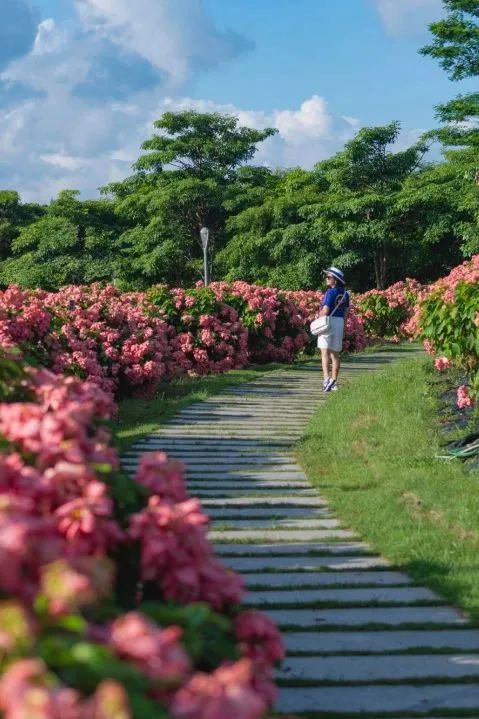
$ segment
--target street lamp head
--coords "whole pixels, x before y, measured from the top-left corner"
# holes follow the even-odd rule
[[[203,227],[200,231],[201,240],[203,248],[204,249],[206,249],[208,245],[209,237],[209,230],[207,227]]]

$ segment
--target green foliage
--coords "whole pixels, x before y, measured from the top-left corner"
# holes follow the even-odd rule
[[[364,327],[366,334],[371,337],[387,338],[399,335],[401,325],[407,320],[408,316],[407,310],[405,306],[399,304],[395,307],[391,306],[386,296],[382,294],[371,292],[356,302],[359,308],[363,317]]]
[[[166,113],[154,125],[162,134],[155,134],[142,145],[146,152],[135,164],[136,175],[122,182],[109,185],[105,190],[117,198],[117,214],[132,226],[122,236],[120,242],[122,256],[119,265],[119,279],[128,286],[143,287],[165,282],[183,286],[193,283],[202,277],[202,251],[198,233],[204,225],[210,228],[210,255],[214,257],[226,242],[225,225],[227,214],[225,205],[243,165],[253,158],[258,144],[277,131],[269,128],[261,131],[239,126],[237,118],[216,113],[185,112]]]
[[[118,235],[118,227],[114,215],[113,203],[108,200],[93,200],[81,202],[76,191],[62,191],[57,200],[52,202],[42,217],[22,227],[11,243],[11,255],[0,267],[0,281],[6,284],[15,283],[28,288],[42,287],[53,291],[66,284],[79,284],[113,279],[115,272],[115,241]]]
[[[430,29],[434,37],[432,44],[425,46],[420,50],[421,54],[430,56],[438,60],[452,80],[459,80],[479,74],[479,0],[442,0],[448,15],[442,20],[431,24]]]
[[[399,123],[395,122],[383,127],[363,128],[335,157],[316,164],[315,173],[328,187],[318,203],[307,208],[306,214],[312,221],[318,235],[328,236],[338,254],[336,262],[347,269],[359,264],[366,258],[373,265],[377,288],[382,289],[386,286],[388,265],[394,250],[401,250],[414,241],[407,216],[412,210],[404,206],[403,192],[407,181],[419,168],[426,149],[424,142],[419,142],[403,151],[393,152],[392,145],[397,139],[400,131]]]
[[[229,240],[224,250],[219,254],[218,263],[223,275],[230,281],[240,279],[286,289],[315,288],[321,283],[322,270],[329,262],[331,255],[331,245],[327,239],[312,231],[302,212],[302,208],[317,201],[324,186],[312,173],[296,168],[291,170],[272,173],[262,177],[261,185],[254,183],[239,183],[234,199],[229,205],[233,211],[227,222]]]
[[[437,354],[442,354],[453,360],[456,364],[470,374],[472,388],[479,394],[479,331],[477,322],[479,321],[479,284],[475,282],[461,282],[452,291],[439,287],[422,302],[420,324],[422,337],[432,343]],[[444,292],[453,292],[453,298],[446,297]]]
[[[22,401],[28,399],[29,395],[24,386],[24,381],[26,377],[25,371],[18,355],[18,351],[13,349],[8,352],[0,348],[0,402]]]
[[[209,671],[216,669],[225,659],[234,660],[238,658],[233,624],[230,619],[215,612],[206,604],[192,604],[182,607],[157,603],[146,603],[141,605],[140,610],[161,625],[167,625],[174,624],[182,627],[183,631],[182,642],[198,670]]]

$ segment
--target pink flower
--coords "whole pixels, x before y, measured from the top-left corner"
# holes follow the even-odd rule
[[[457,408],[462,409],[474,406],[475,403],[473,398],[470,396],[470,392],[468,387],[462,384],[457,391]]]
[[[141,457],[135,477],[135,481],[144,486],[154,494],[161,498],[176,502],[181,502],[187,499],[184,477],[184,464],[176,460],[170,459],[164,452],[152,452],[145,454]]]
[[[266,702],[252,689],[253,670],[252,663],[245,658],[233,664],[224,664],[211,674],[206,674],[199,672],[193,676],[189,682],[176,693],[170,708],[171,714],[176,719],[261,719],[266,709]]]
[[[269,664],[275,664],[284,658],[285,654],[285,648],[279,631],[276,626],[268,616],[257,610],[247,610],[239,614],[235,620],[235,628],[236,636],[243,649],[243,653],[254,661],[262,661]]]
[[[83,496],[65,503],[55,511],[55,515],[58,519],[58,529],[73,546],[77,545],[77,550],[88,553],[103,552],[123,538],[123,534],[116,522],[110,519],[113,511],[113,506],[111,498],[107,496],[106,484],[96,481],[91,481],[85,489]]]
[[[79,694],[73,690],[51,685],[45,665],[38,659],[26,659],[17,661],[9,667],[0,680],[0,707],[3,711],[5,719],[65,719],[81,719],[82,714]]]
[[[118,655],[134,662],[147,676],[166,685],[179,683],[185,680],[191,669],[191,664],[188,656],[179,642],[182,635],[181,627],[171,626],[165,629],[160,629],[150,620],[138,612],[129,612],[118,619],[111,625],[110,636],[110,644]]]
[[[434,363],[435,369],[439,371],[439,372],[443,372],[452,367],[452,362],[446,357],[437,357]]]

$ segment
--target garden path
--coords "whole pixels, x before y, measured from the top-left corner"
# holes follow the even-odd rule
[[[200,497],[213,521],[210,536],[224,562],[243,575],[249,589],[247,604],[264,609],[283,630],[288,655],[277,677],[280,688],[277,708],[280,713],[324,713],[329,717],[366,713],[370,719],[379,714],[396,719],[406,716],[423,717],[443,711],[448,716],[479,716],[479,630],[470,627],[466,617],[425,587],[415,585],[409,577],[376,554],[336,517],[318,491],[312,488],[295,459],[294,445],[301,437],[313,412],[328,398],[322,392],[318,365],[299,365],[275,372],[183,409],[160,430],[139,443],[123,459],[124,466],[132,472],[142,451],[161,449],[186,461],[189,492]],[[397,352],[358,356],[343,366],[342,380],[351,380],[358,372],[374,371],[398,356]]]

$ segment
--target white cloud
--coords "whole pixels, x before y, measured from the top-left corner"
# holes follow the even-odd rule
[[[385,28],[389,34],[394,35],[414,33],[426,30],[429,23],[441,17],[443,13],[443,9],[442,0],[373,0]]]
[[[212,66],[245,50],[249,45],[245,38],[231,31],[219,31],[206,12],[203,0],[109,0],[75,0],[85,27],[123,47],[136,52],[158,69],[166,72],[173,87],[179,87],[187,81],[195,68]]]
[[[34,45],[32,52],[32,55],[41,55],[57,52],[67,43],[67,35],[65,32],[58,29],[53,18],[48,18],[40,23],[38,27]]]
[[[53,154],[40,155],[40,160],[48,164],[67,170],[78,170],[85,166],[85,160],[82,158],[70,156],[63,153],[51,153]]]

